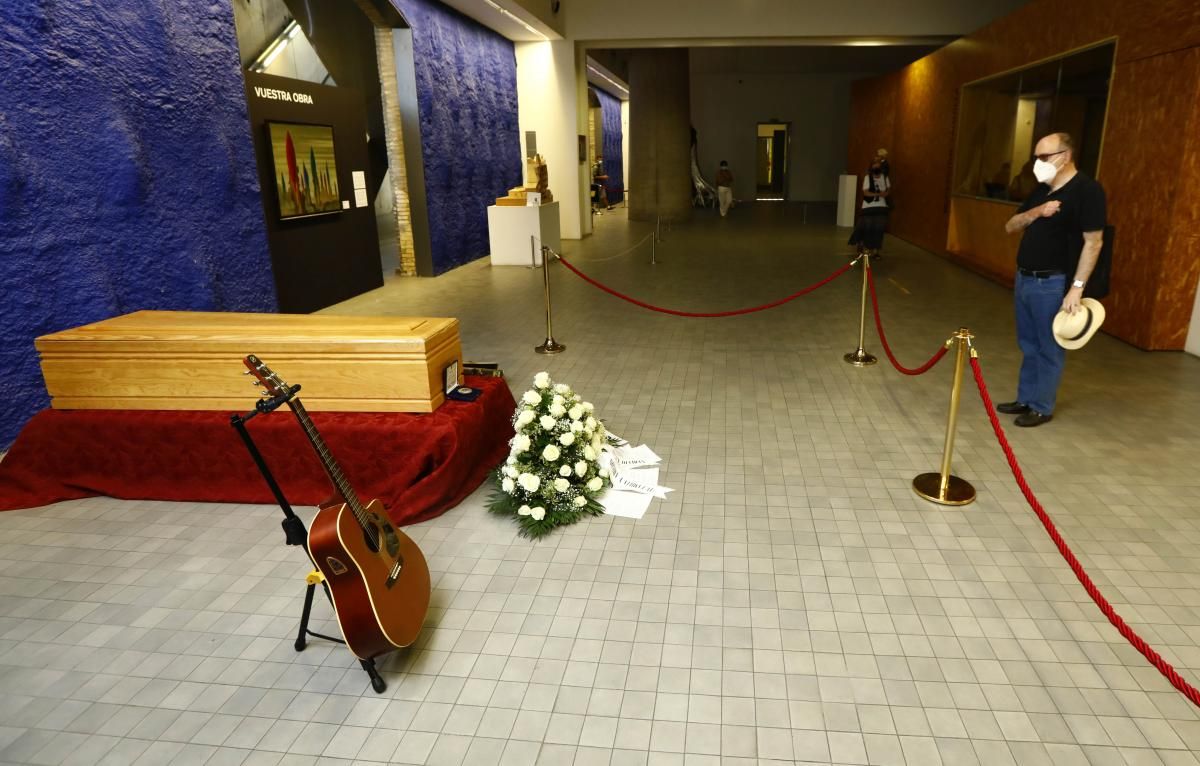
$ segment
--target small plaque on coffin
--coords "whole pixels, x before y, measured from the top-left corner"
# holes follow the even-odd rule
[[[37,338],[35,342],[53,408],[64,409],[244,410],[252,401],[252,391],[242,374],[242,358],[251,353],[270,359],[274,368],[287,377],[304,382],[304,404],[313,411],[432,412],[445,400],[443,371],[452,363],[462,364],[457,319],[194,312],[142,311]]]

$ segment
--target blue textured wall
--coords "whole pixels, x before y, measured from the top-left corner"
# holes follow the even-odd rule
[[[393,0],[412,28],[424,172],[434,273],[440,273],[489,254],[486,208],[523,181],[519,139],[515,55],[513,43],[435,0]]]
[[[609,178],[608,187],[612,189],[624,189],[621,108],[621,101],[600,88],[594,88],[601,105],[602,129],[602,155],[604,159],[605,171]],[[617,198],[610,197],[611,202]]]
[[[33,342],[35,336],[141,309],[272,310],[275,302],[231,7],[210,0],[104,1],[76,0],[70,3],[0,2],[0,57],[5,69],[0,87],[0,277],[4,298],[0,356],[0,446],[7,446],[27,419],[47,403]]]

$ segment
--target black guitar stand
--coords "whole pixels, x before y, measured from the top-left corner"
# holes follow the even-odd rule
[[[285,536],[285,545],[304,547],[307,555],[308,533],[303,521],[294,512],[245,426],[246,422],[258,415],[271,412],[293,399],[301,387],[297,385],[290,389],[291,394],[259,400],[254,410],[245,415],[231,415],[231,424],[238,433],[283,512],[285,517],[281,523]],[[307,585],[303,610],[296,640],[294,646],[298,653],[306,647],[308,635],[345,645],[344,640],[315,632],[309,629],[309,624],[315,589],[320,584],[332,606],[332,599],[328,586],[319,570],[314,569],[306,578]],[[386,691],[386,683],[379,673],[374,659],[359,659],[362,669],[369,675],[372,687],[377,694]]]

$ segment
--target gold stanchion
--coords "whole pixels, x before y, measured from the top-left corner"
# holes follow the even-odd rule
[[[544,245],[541,249],[543,261],[542,265],[543,269],[547,333],[546,339],[542,345],[535,347],[536,352],[542,354],[557,354],[565,351],[566,346],[557,342],[553,337],[552,326],[552,315],[549,268],[549,260],[551,249]]]
[[[949,342],[958,344],[946,432],[943,458],[940,473],[923,473],[914,478],[913,487],[916,493],[923,498],[942,505],[967,505],[976,499],[976,491],[970,483],[950,473],[961,387],[968,352],[975,357],[975,350],[970,347],[970,340],[973,336],[967,328],[960,328]]]
[[[865,324],[867,308],[868,282],[870,263],[870,252],[863,252],[860,257],[863,262],[863,276],[860,315],[860,329],[857,349],[853,352],[845,354],[843,358],[845,362],[858,367],[870,366],[876,364],[877,358],[864,350],[865,332]]]

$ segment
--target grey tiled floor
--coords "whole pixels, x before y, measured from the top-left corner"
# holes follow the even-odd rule
[[[468,358],[501,363],[518,391],[543,367],[585,394],[616,433],[648,443],[665,458],[663,483],[678,490],[639,521],[600,517],[532,544],[483,511],[483,490],[440,518],[409,528],[434,569],[433,605],[419,645],[385,661],[388,692],[377,697],[347,651],[316,640],[301,654],[291,648],[307,568],[302,552],[282,546],[277,508],[90,499],[0,515],[0,762],[48,764],[312,764],[316,763],[583,764],[837,763],[842,764],[1197,764],[1200,736],[1198,712],[1117,635],[1078,585],[1016,490],[972,388],[964,392],[955,471],[979,489],[979,502],[961,509],[927,505],[910,491],[912,476],[938,467],[950,370],[946,363],[922,378],[903,378],[884,365],[859,371],[840,361],[857,340],[857,273],[781,309],[740,319],[700,320],[653,315],[611,299],[555,268],[556,335],[569,351],[549,360],[531,353],[544,336],[539,273],[475,264],[434,280],[397,280],[332,312],[458,315]],[[1010,435],[1032,484],[1091,573],[1127,619],[1193,682],[1200,681],[1200,360],[1179,354],[1146,354],[1103,335],[1070,358],[1055,422]],[[646,250],[603,261],[650,230],[618,213],[597,219],[598,235],[565,248],[582,267],[620,289],[671,306],[708,310],[752,304],[788,293],[836,268],[846,233],[794,224],[786,206],[750,206],[721,221],[706,216],[669,231],[652,268]],[[903,362],[922,362],[960,323],[972,327],[995,398],[1009,399],[1016,363],[1009,292],[898,241],[877,270],[886,321]],[[326,605],[318,604],[316,630],[336,632]]]

